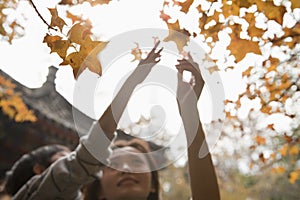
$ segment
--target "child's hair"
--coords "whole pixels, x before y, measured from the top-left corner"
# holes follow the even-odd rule
[[[65,151],[69,151],[69,148],[62,145],[54,144],[52,145],[46,145],[38,148],[28,153],[23,155],[20,159],[16,161],[10,170],[6,172],[4,191],[8,194],[10,195],[14,195],[29,179],[35,175],[36,175],[33,168],[34,168],[35,164],[39,164],[45,168],[49,167],[52,163],[51,158],[54,155],[59,152]]]

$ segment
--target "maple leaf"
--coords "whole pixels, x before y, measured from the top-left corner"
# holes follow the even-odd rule
[[[136,47],[132,49],[131,48],[131,53],[134,57],[134,59],[130,62],[134,62],[135,60],[139,60],[137,61],[141,60],[142,52],[140,48],[139,47],[138,43],[134,43],[136,44]]]
[[[61,32],[62,30],[64,25],[66,25],[65,21],[61,18],[58,15],[57,9],[55,8],[48,8],[48,9],[50,12],[52,16],[51,18],[51,22],[50,26],[55,27],[57,26],[60,30]]]
[[[253,66],[251,66],[246,69],[248,70],[245,70],[242,74],[242,76],[248,76],[246,77],[250,76],[251,72],[251,71],[253,68]]]
[[[254,13],[247,13],[245,16],[246,21],[249,23],[248,32],[249,36],[252,37],[262,37],[262,36],[265,32],[265,30],[260,29],[255,26],[255,22],[256,24]]]
[[[265,145],[266,143],[266,139],[265,138],[260,136],[257,136],[254,138],[257,144],[260,145]]]
[[[48,46],[51,50],[51,53],[56,52],[63,60],[66,57],[67,51],[70,45],[70,44],[69,40],[61,40],[63,39],[59,36],[51,36],[47,34],[44,38],[43,42],[46,42]]]
[[[300,8],[300,1],[298,0],[291,0],[291,7],[292,9],[299,8]]]
[[[240,9],[238,5],[237,6],[238,1],[232,1],[232,3],[233,4],[229,5],[225,2],[223,2],[222,13],[226,19],[227,18],[230,16],[239,16],[239,13]]]
[[[274,5],[273,1],[265,1],[267,2],[259,1],[255,1],[256,5],[257,5],[258,11],[264,13],[268,19],[273,20],[274,20],[280,24],[281,25],[282,25],[283,19],[283,15],[285,14],[286,10],[287,9],[283,6],[278,6]]]
[[[85,40],[86,37],[90,35],[91,35],[91,28],[92,28],[91,24],[87,23],[81,24],[82,23],[77,23],[69,30],[68,35],[68,36],[72,43],[73,42],[79,44],[84,44]]]
[[[261,55],[261,52],[257,42],[252,41],[240,38],[235,35],[234,34],[232,38],[231,36],[231,42],[228,48],[231,52],[231,54],[235,56],[237,62],[241,61],[246,55],[248,53],[253,53]]]
[[[289,181],[291,184],[295,184],[296,181],[299,177],[299,172],[294,171],[290,173],[289,176]]]
[[[214,66],[212,67],[206,68],[209,72],[211,75],[213,72],[220,71],[218,67],[219,66]]]
[[[72,14],[71,12],[67,11],[66,16],[68,18],[72,20],[72,24],[73,24],[77,21],[82,21],[82,18],[78,16]]]
[[[62,0],[57,4],[62,5],[73,5],[73,0]]]
[[[188,40],[189,42],[189,37],[192,35],[185,29],[180,29],[180,26],[178,20],[174,23],[167,23],[169,31],[169,34],[163,41],[167,42],[172,41],[174,41],[176,45],[179,52],[183,51],[183,47],[187,45]]]
[[[187,14],[188,11],[190,7],[194,1],[195,0],[187,0],[184,2],[179,2],[179,6],[181,6],[181,11]]]
[[[165,11],[160,11],[161,15],[160,13],[160,18],[164,21],[166,22],[170,19],[172,18],[168,15],[163,12]]]

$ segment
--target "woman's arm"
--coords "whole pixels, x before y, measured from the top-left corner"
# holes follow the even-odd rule
[[[198,64],[194,62],[192,58],[189,53],[188,59],[178,60],[179,64],[176,67],[178,71],[178,77],[177,100],[180,113],[184,126],[186,134],[188,145],[188,158],[190,178],[192,194],[193,199],[198,200],[203,199],[216,200],[220,199],[219,189],[215,172],[214,168],[206,141],[204,133],[200,119],[197,107],[197,103],[204,85],[204,82],[200,72]],[[192,73],[192,77],[189,83],[183,81],[183,71],[187,70]],[[200,158],[199,154],[202,143],[206,148],[207,152],[206,156]]]
[[[12,199],[18,200],[39,199],[43,200],[58,199],[81,199],[80,192],[81,186],[95,179],[96,172],[99,172],[104,163],[100,162],[105,160],[109,154],[108,149],[110,142],[114,135],[117,125],[124,110],[135,87],[145,79],[154,65],[160,61],[160,56],[161,48],[158,52],[154,52],[159,44],[158,42],[145,59],[142,60],[134,71],[125,82],[111,104],[100,118],[98,122],[100,126],[95,122],[86,136],[82,137],[80,143],[75,151],[66,157],[59,159],[54,163],[41,175],[34,177],[25,184]]]
[[[137,85],[144,81],[147,76],[150,72],[154,65],[156,65],[160,60],[160,52],[164,49],[162,48],[156,52],[155,52],[160,42],[157,42],[156,44],[145,59],[141,60],[137,67],[124,83],[112,102],[105,111],[104,113],[98,121],[99,125],[103,130],[108,138],[112,139],[114,135],[112,134],[115,132],[118,123],[124,110],[127,105],[131,95]]]

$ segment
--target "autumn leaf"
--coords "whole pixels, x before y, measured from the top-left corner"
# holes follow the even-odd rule
[[[281,148],[279,150],[279,154],[280,152],[281,156],[286,156],[288,151],[288,145],[286,144]]]
[[[87,23],[83,24],[79,23],[77,23],[70,29],[68,33],[68,38],[69,36],[70,41],[79,44],[83,44],[85,42],[85,38],[90,35],[91,35],[91,28],[92,28],[91,24]]]
[[[139,47],[138,43],[134,43],[136,44],[136,47],[132,49],[131,48],[131,53],[134,57],[132,61],[130,62],[134,62],[135,60],[139,60],[137,61],[141,60],[142,52],[140,48]]]
[[[63,39],[59,36],[51,36],[47,34],[44,38],[43,42],[46,43],[47,43],[48,47],[50,47],[51,51],[51,53],[56,52],[63,60],[66,57],[67,51],[70,45],[70,44],[69,40],[61,40]]]
[[[219,66],[215,66],[207,68],[206,68],[209,72],[211,74],[214,72],[220,71],[218,67]]]
[[[72,20],[72,24],[73,24],[77,21],[82,21],[81,17],[77,16],[72,14],[71,12],[67,11],[66,14],[67,18],[71,19]]]
[[[278,167],[276,167],[272,168],[271,172],[273,173],[277,173],[282,174],[286,171],[284,167],[280,166]]]
[[[247,13],[245,16],[245,20],[249,23],[248,32],[249,36],[252,37],[260,37],[258,38],[262,37],[265,32],[265,30],[258,28],[255,26],[256,22],[254,13]]]
[[[289,176],[289,181],[291,184],[295,184],[296,181],[299,177],[299,172],[294,171],[290,173]]]
[[[230,16],[239,16],[239,6],[237,5],[238,1],[232,1],[232,3],[233,4],[229,5],[226,3],[228,2],[223,0],[222,14],[223,14],[225,18],[228,18]]]
[[[163,12],[165,11],[160,11],[161,15],[160,13],[160,17],[163,21],[168,22],[169,18],[170,19],[172,18],[168,15]]]
[[[253,53],[261,55],[261,52],[257,42],[252,41],[244,39],[234,36],[235,37],[231,37],[231,42],[228,48],[231,52],[231,54],[235,56],[237,62],[241,61],[246,55],[248,53]]]
[[[291,0],[291,7],[292,9],[299,8],[300,8],[300,1],[298,0]]]
[[[51,18],[51,22],[50,26],[54,27],[58,27],[60,30],[61,32],[62,30],[64,25],[66,25],[65,21],[61,18],[58,15],[57,9],[55,8],[48,8],[52,16]]]
[[[180,26],[178,20],[174,23],[167,23],[169,31],[169,35],[164,39],[165,42],[174,41],[180,53],[181,52],[183,51],[183,47],[187,45],[188,40],[189,42],[189,37],[192,35],[185,29],[180,29]]]
[[[255,1],[256,5],[257,5],[258,11],[264,13],[269,20],[274,20],[281,25],[282,25],[283,20],[283,16],[286,11],[286,8],[283,6],[278,6],[274,5],[273,1],[264,1],[266,2],[260,1]]]
[[[290,147],[289,151],[289,155],[293,156],[294,155],[298,155],[299,153],[299,147],[295,145],[291,147]]]
[[[181,6],[181,11],[185,13],[186,15],[187,13],[188,12],[190,7],[194,1],[195,0],[187,0],[184,2],[179,2],[179,6]]]
[[[257,136],[254,138],[257,144],[260,145],[265,145],[266,143],[266,139],[265,138],[260,136]]]
[[[253,66],[251,66],[246,69],[248,70],[243,71],[242,74],[243,78],[245,76],[247,76],[247,77],[251,75],[251,72],[253,68]]]

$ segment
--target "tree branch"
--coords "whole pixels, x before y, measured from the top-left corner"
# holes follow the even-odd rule
[[[35,11],[43,22],[43,23],[47,25],[48,29],[54,29],[52,30],[59,31],[57,29],[48,24],[41,14],[40,13],[36,7],[32,0],[29,0],[29,1],[33,7]]]

